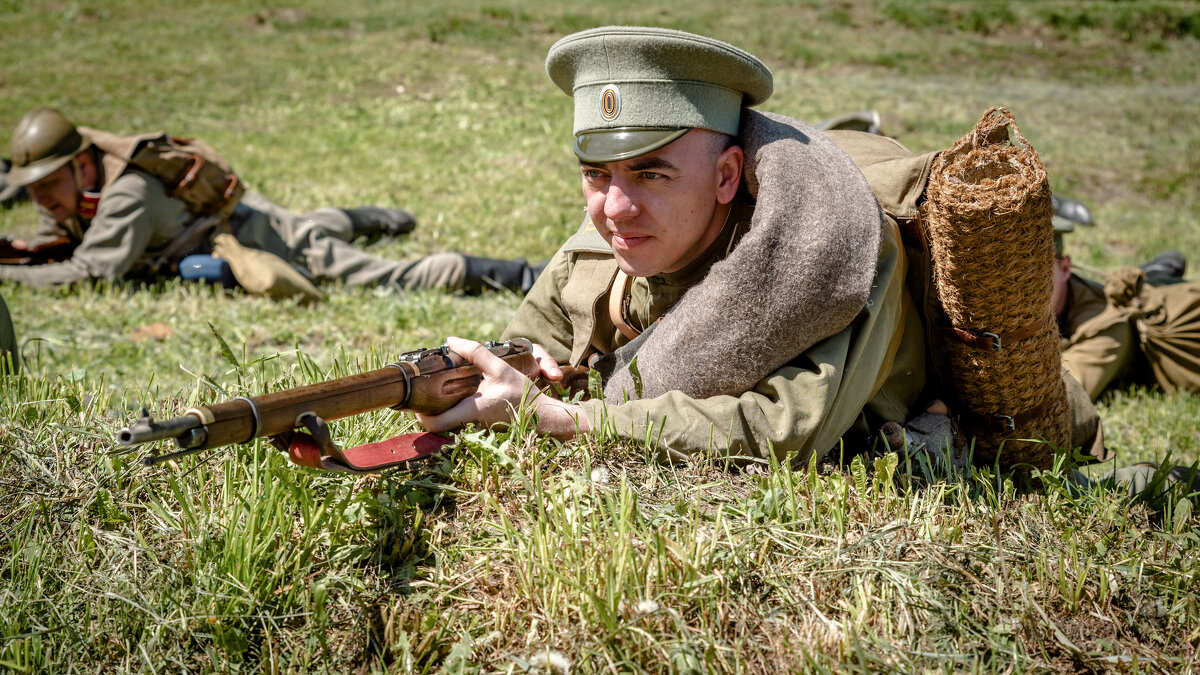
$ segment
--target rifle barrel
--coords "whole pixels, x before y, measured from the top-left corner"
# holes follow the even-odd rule
[[[201,426],[201,421],[196,415],[187,414],[167,420],[155,422],[149,417],[143,417],[130,427],[123,428],[118,431],[117,442],[123,446],[131,446],[171,438],[177,438],[196,428]]]
[[[180,450],[143,459],[147,465],[209,449],[287,433],[299,426],[307,414],[323,420],[334,420],[383,408],[401,409],[430,414],[441,413],[475,391],[483,377],[479,370],[443,346],[438,348],[417,350],[400,355],[397,362],[376,370],[253,397],[240,396],[225,402],[190,409],[182,416],[155,422],[146,409],[134,424],[119,430],[116,441],[123,446],[132,446],[172,438]],[[488,342],[484,346],[532,379],[538,377],[539,369],[528,339],[514,338],[503,342]]]

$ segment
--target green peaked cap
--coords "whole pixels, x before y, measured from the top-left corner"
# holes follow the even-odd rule
[[[609,26],[581,31],[558,40],[547,53],[546,70],[553,83],[574,99],[575,153],[581,160],[598,163],[628,159],[661,148],[695,127],[737,136],[742,107],[763,103],[773,92],[772,75],[768,67],[750,53],[718,40],[673,29],[623,26]]]

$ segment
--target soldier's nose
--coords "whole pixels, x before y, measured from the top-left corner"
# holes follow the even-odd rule
[[[605,216],[614,220],[626,219],[637,215],[638,208],[631,195],[615,183],[609,187],[605,200]]]

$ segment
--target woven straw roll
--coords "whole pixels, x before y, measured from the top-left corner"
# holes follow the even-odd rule
[[[976,461],[991,464],[999,456],[1002,469],[1023,463],[1046,469],[1052,463],[1054,447],[1067,448],[1071,436],[1065,388],[1061,380],[1059,342],[1050,307],[1054,254],[1051,195],[1045,169],[1035,149],[1022,136],[1014,118],[1006,108],[998,107],[986,111],[976,127],[934,161],[922,211],[929,238],[936,293],[950,325],[961,330],[1002,335],[1038,327],[1030,337],[1004,343],[998,351],[969,346],[942,334],[931,336],[933,347],[944,355],[958,402],[972,414],[963,415],[965,430],[976,438]],[[1012,432],[984,420],[1004,415],[1019,421]],[[1043,439],[1051,444],[1019,441],[1015,439]]]

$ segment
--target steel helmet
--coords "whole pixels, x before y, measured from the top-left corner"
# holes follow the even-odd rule
[[[90,141],[79,133],[75,126],[54,108],[38,107],[29,112],[18,124],[11,139],[12,166],[7,178],[11,185],[24,187],[48,175],[71,161],[90,145]]]

